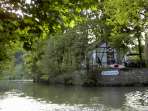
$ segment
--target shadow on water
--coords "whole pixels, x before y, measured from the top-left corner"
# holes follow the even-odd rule
[[[126,109],[127,111],[127,107],[132,107],[136,104],[133,105],[134,102],[137,101],[135,98],[138,97],[136,92],[138,91],[140,92],[144,92],[143,94],[141,93],[140,98],[141,99],[140,102],[143,100],[141,98],[143,98],[146,96],[148,96],[148,93],[146,93],[147,87],[95,87],[91,88],[87,87],[76,87],[72,86],[72,87],[56,85],[57,86],[49,86],[38,84],[37,84],[30,82],[11,82],[1,81],[0,84],[0,95],[2,95],[6,92],[9,92],[14,91],[17,93],[23,93],[23,94],[19,96],[26,97],[30,97],[36,100],[42,101],[46,101],[47,103],[54,104],[64,104],[72,106],[78,105],[82,105],[86,107],[93,107],[91,106],[99,107],[101,107],[97,105],[102,105],[108,108],[119,109],[119,111],[122,110]],[[106,110],[102,110],[100,111],[104,111]],[[142,97],[143,95],[145,96],[143,97]],[[140,104],[141,106],[143,105],[141,104]]]

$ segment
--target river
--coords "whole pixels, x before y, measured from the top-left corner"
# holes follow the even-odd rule
[[[85,87],[71,86],[53,85],[49,86],[23,81],[0,81],[0,111],[148,111],[148,87],[91,87],[93,88]]]

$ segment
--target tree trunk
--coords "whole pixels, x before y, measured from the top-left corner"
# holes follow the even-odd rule
[[[90,69],[89,62],[89,56],[88,58],[86,54],[86,67],[87,73],[88,73]]]
[[[148,65],[148,33],[146,34],[145,35],[145,42],[144,55],[146,64]]]
[[[137,36],[138,40],[138,48],[140,61],[142,61],[142,54],[141,43],[140,34],[136,34],[139,36]]]

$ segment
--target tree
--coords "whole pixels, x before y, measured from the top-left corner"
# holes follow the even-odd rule
[[[83,11],[91,8],[96,6],[97,0],[96,2],[92,0],[88,1],[88,0],[83,1],[79,0],[71,0],[73,1],[65,0],[31,0],[29,4],[24,0],[1,0],[0,3],[0,22],[1,40],[1,44],[3,44],[0,48],[1,52],[0,53],[0,60],[2,61],[6,59],[9,55],[7,55],[7,51],[5,51],[5,49],[9,49],[9,47],[2,47],[5,46],[10,46],[10,43],[13,47],[15,43],[19,43],[21,47],[28,51],[32,51],[35,50],[36,46],[35,46],[37,41],[41,41],[47,39],[49,34],[52,34],[58,32],[64,32],[64,30],[68,28],[76,26],[76,22],[81,22],[84,20],[84,16]]]
[[[145,5],[146,1],[136,0],[127,0],[129,1],[121,0],[115,0],[109,1],[111,0],[107,0],[103,2],[104,6],[103,11],[104,9],[104,14],[106,18],[106,23],[112,26],[112,31],[111,35],[112,35],[116,37],[116,39],[118,39],[116,35],[123,34],[134,35],[134,39],[133,36],[128,36],[128,40],[132,41],[137,40],[139,45],[138,46],[140,56],[139,56],[142,61],[142,54],[141,43],[141,39],[142,35],[141,34],[144,30],[145,24],[147,23],[143,20],[142,15],[145,19],[146,15],[146,14],[142,12],[145,10]],[[121,37],[122,41],[120,43],[124,41],[124,45],[126,43],[131,44],[131,42],[127,41],[126,37],[122,38]]]

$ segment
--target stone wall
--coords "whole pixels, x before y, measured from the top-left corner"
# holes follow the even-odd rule
[[[88,75],[87,75],[85,71],[76,71],[72,73],[61,74],[61,75],[55,77],[49,78],[49,79],[45,81],[41,80],[39,82],[43,83],[56,84],[71,85],[88,86],[135,86],[148,85],[148,68],[146,69],[147,68],[140,69],[142,68],[137,68],[135,69],[121,70],[119,71],[119,75],[107,75],[107,76],[99,74],[96,76],[93,76],[97,74],[93,72],[92,72],[89,74],[89,76],[94,77],[94,78],[93,78],[88,77],[87,77]],[[97,78],[97,79],[94,80],[94,79],[95,78]]]
[[[122,69],[119,74],[120,75],[114,76],[105,76],[99,75],[98,80],[98,85],[105,86],[128,86],[143,85],[147,85],[148,83],[148,69],[144,68],[146,69],[142,69],[138,68],[140,69],[130,69],[122,71]]]

